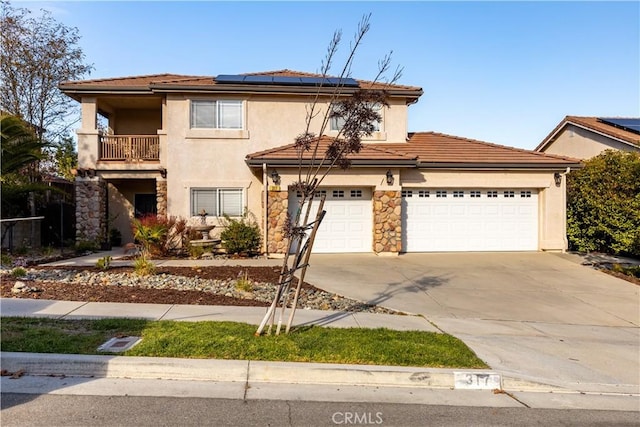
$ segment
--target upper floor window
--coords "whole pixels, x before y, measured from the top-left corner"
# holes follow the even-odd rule
[[[345,123],[345,119],[342,117],[332,117],[330,121],[330,131],[340,131],[343,127]],[[373,128],[375,132],[379,132],[381,129],[381,121],[372,122]],[[372,106],[374,111],[381,115],[382,113],[382,105],[377,103]]]
[[[190,123],[190,128],[218,129],[243,129],[243,112],[241,100],[191,100]]]

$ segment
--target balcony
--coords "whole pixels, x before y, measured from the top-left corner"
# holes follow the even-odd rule
[[[99,160],[104,161],[138,162],[151,161],[159,161],[160,157],[160,145],[159,136],[155,135],[100,135],[99,139],[100,143]]]

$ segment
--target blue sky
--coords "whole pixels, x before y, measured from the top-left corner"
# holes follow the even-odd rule
[[[79,29],[86,60],[96,67],[90,78],[112,77],[170,72],[197,75],[233,74],[286,68],[311,72],[318,70],[334,30],[343,30],[343,45],[338,59],[343,58],[359,21],[364,14],[371,13],[371,29],[357,55],[352,72],[354,78],[368,79],[375,75],[378,60],[393,50],[393,63],[405,68],[400,83],[422,87],[425,95],[409,109],[409,131],[437,131],[531,150],[567,115],[640,117],[640,2],[297,2],[36,2],[14,1],[12,6],[51,10],[57,20]]]

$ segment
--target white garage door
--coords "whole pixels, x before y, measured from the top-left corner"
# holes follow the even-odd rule
[[[371,190],[364,188],[326,188],[318,191],[327,194],[324,207],[326,214],[316,236],[313,249],[313,253],[372,252],[372,209]],[[296,217],[295,212],[298,206],[296,193],[291,193],[289,203],[289,212],[292,218]],[[318,205],[318,199],[314,199],[314,205]],[[315,212],[312,212],[313,218],[315,218]]]
[[[457,189],[428,190],[423,189],[403,189],[402,194],[402,209],[403,251],[410,252],[468,251],[519,251],[538,250],[538,195],[536,190],[530,189],[489,190]]]

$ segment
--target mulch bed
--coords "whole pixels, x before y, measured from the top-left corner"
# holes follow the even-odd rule
[[[82,285],[66,283],[46,282],[34,282],[33,286],[40,291],[14,294],[10,291],[17,280],[4,275],[0,288],[0,296],[4,298],[18,298],[94,302],[145,303],[168,304],[243,306],[266,307],[268,303],[254,300],[229,297],[209,292],[185,290],[165,289],[151,289],[128,286],[100,285]],[[217,266],[215,267],[159,267],[156,274],[168,274],[178,276],[220,280],[235,279],[246,274],[248,279],[257,282],[278,283],[280,267],[259,267]],[[103,271],[93,267],[39,267],[39,269],[51,269],[81,271]],[[134,272],[133,267],[115,267],[107,271],[117,273]],[[302,287],[316,289],[305,282]]]

